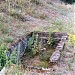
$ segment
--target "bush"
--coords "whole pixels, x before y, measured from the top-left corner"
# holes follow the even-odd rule
[[[40,56],[40,60],[45,61],[49,61],[51,53],[52,52],[42,52],[42,54]]]
[[[61,0],[63,1],[71,4],[75,2],[75,0]]]

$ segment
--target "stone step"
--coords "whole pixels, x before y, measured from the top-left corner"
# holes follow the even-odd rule
[[[62,41],[59,41],[60,44],[64,44],[66,42]]]
[[[59,49],[57,46],[55,50],[62,50],[64,48],[60,47]]]
[[[62,36],[62,38],[68,38],[68,36]]]
[[[68,34],[67,33],[56,32],[52,33],[53,38],[54,37],[58,37],[59,35],[59,37],[64,36],[68,36]]]
[[[61,46],[57,46],[56,48],[63,48],[63,45],[59,45]]]
[[[58,46],[64,45],[64,43],[58,43],[57,47]]]
[[[55,62],[59,60],[60,56],[60,51],[58,50],[56,50],[52,55],[50,58],[50,62]]]
[[[61,38],[61,40],[67,40],[67,38]]]

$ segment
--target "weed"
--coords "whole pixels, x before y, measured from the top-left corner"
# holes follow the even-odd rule
[[[68,65],[67,70],[72,71],[73,71],[73,69],[71,63],[68,63]]]
[[[0,21],[0,31],[3,27],[3,25]]]
[[[6,28],[2,30],[2,33],[6,34],[10,32],[10,29]]]
[[[16,55],[17,57],[16,53],[16,49],[15,48],[10,57],[10,62],[14,63],[15,65],[17,61]]]
[[[42,52],[40,56],[40,60],[45,61],[49,61],[49,60],[51,53],[52,52],[47,51],[49,52]]]
[[[54,41],[55,40],[51,37],[50,37],[47,43],[51,45],[53,45]]]
[[[3,39],[1,37],[0,40],[0,46],[3,42]]]
[[[48,17],[47,16],[46,14],[41,14],[40,17],[40,19],[44,19]]]
[[[41,61],[38,66],[41,67],[48,68],[49,65],[47,61],[43,62],[45,61]]]
[[[10,16],[5,19],[5,23],[9,23],[8,24],[12,21],[10,21]]]
[[[36,55],[38,52],[37,48],[32,48],[32,51],[33,55]]]
[[[74,46],[75,44],[75,35],[69,34],[69,40]]]
[[[31,38],[29,38],[28,43],[28,49],[31,49],[32,45],[34,41],[34,32]]]
[[[52,23],[52,24],[57,26],[58,24],[58,26],[61,25],[62,25],[62,21],[57,20]]]
[[[13,42],[13,38],[9,37],[7,38],[6,38],[3,40],[7,43],[12,43]]]
[[[65,28],[62,21],[58,20],[54,21],[52,24],[55,26],[53,27],[57,29],[57,30],[62,32],[65,31]]]

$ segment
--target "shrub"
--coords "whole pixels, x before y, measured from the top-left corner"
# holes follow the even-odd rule
[[[5,66],[6,62],[6,53],[4,49],[5,48],[4,45],[1,45],[0,48],[0,70]]]

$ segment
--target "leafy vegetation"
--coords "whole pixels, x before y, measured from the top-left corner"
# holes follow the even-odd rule
[[[19,57],[20,53],[19,55],[19,49],[17,52],[16,49],[14,50],[10,56],[11,57],[8,56],[9,50],[4,44],[1,44],[0,47],[0,70],[2,70],[4,66],[5,67],[10,68],[11,63],[12,64],[16,64],[17,65],[17,69],[18,67],[20,62]]]
[[[34,39],[34,33],[33,33],[32,37],[29,38],[29,40],[28,40],[28,49],[27,50],[28,52],[27,52],[27,55],[29,55],[29,57],[34,57],[39,52],[39,48],[37,44],[38,43],[38,37],[36,36],[36,38]],[[36,39],[36,40],[35,40]]]
[[[5,66],[6,62],[6,50],[3,44],[1,45],[0,46],[0,70]]]

